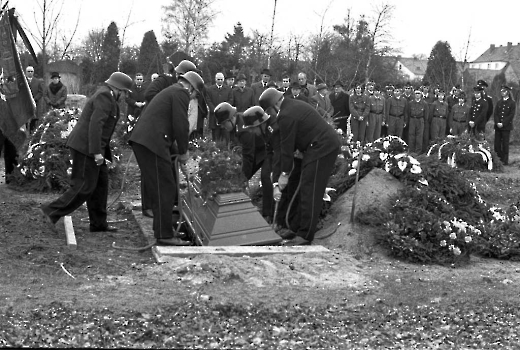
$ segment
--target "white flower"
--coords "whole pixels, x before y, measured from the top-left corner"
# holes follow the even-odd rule
[[[446,247],[447,243],[445,240],[441,240],[443,241],[440,241],[440,246],[444,247],[445,245]]]
[[[341,135],[343,134],[343,130],[339,128],[335,130],[337,131],[336,132],[340,135]]]
[[[356,169],[350,169],[348,173],[349,176],[352,176],[356,174]]]
[[[397,155],[393,158],[397,159],[400,159],[406,156],[406,155],[405,153],[401,153]]]
[[[452,239],[456,239],[457,237],[455,232],[451,232],[449,236],[451,240]]]
[[[465,240],[466,243],[470,243],[472,241],[472,237],[471,236],[467,236],[466,235]]]
[[[382,153],[384,152],[380,153],[379,158],[380,156],[381,161],[386,161],[388,158],[388,154],[386,153]]]
[[[358,160],[354,160],[351,165],[353,169],[357,169],[358,165]]]
[[[391,168],[391,164],[388,162],[386,162],[385,165],[384,170],[387,172],[389,172]]]
[[[390,146],[390,142],[388,141],[384,141],[383,143],[383,147],[386,149]]]
[[[405,170],[407,166],[407,162],[403,161],[399,161],[398,164],[399,169],[404,172],[404,170]]]
[[[459,255],[461,254],[461,250],[457,247],[454,247],[453,249],[453,253],[458,256]]]
[[[365,154],[362,156],[362,160],[365,161],[365,162],[370,160],[370,155]]]
[[[420,164],[414,157],[410,156],[407,158],[409,158],[409,162],[414,165],[420,165]]]
[[[414,164],[411,169],[410,168],[411,173],[415,174],[419,174],[423,171],[422,170],[419,165]]]
[[[423,185],[426,186],[428,186],[428,183],[426,179],[422,178],[423,179],[419,179],[418,182]]]

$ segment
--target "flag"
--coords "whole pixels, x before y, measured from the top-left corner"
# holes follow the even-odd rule
[[[14,15],[14,9],[2,11],[0,22],[0,66],[1,72],[0,79],[0,129],[7,138],[19,149],[24,143],[27,136],[25,130],[24,126],[34,115],[36,106],[22,68],[19,56],[16,47],[13,33],[9,17]]]

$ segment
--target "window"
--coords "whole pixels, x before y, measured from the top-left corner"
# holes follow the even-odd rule
[[[399,63],[399,68],[397,69],[401,70],[402,69],[402,65],[400,64]]]

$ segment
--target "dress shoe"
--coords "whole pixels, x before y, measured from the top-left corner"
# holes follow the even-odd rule
[[[117,232],[119,228],[112,226],[109,225],[109,226],[99,228],[97,227],[90,227],[90,232]]]
[[[147,217],[153,218],[153,213],[151,209],[144,209],[143,211],[142,209],[142,214]]]
[[[292,231],[291,230],[286,228],[283,228],[276,233],[282,238],[288,240],[295,238],[296,234]]]
[[[285,240],[281,242],[281,245],[286,246],[293,246],[306,245],[310,245],[311,243],[311,242],[306,240],[303,238],[299,236],[297,236],[294,238],[289,240]]]
[[[187,246],[191,245],[191,242],[189,241],[185,241],[179,238],[175,237],[171,238],[163,239],[157,239],[157,243],[158,245],[173,246]]]

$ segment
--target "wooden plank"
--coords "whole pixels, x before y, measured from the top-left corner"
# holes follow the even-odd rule
[[[77,244],[74,231],[72,220],[71,216],[65,216],[64,219],[64,225],[66,236],[67,242],[67,246],[72,249],[76,249],[77,248]]]
[[[318,245],[312,245],[308,246],[181,246],[177,247],[173,246],[153,246],[154,254],[159,262],[167,261],[167,257],[185,257],[206,254],[220,255],[237,256],[258,256],[276,254],[291,254],[318,253],[329,252],[328,248]]]

